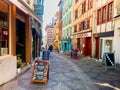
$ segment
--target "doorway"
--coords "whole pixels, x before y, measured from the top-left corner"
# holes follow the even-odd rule
[[[21,21],[18,19],[16,19],[16,55],[19,55],[22,60],[22,62],[25,62],[26,61],[25,54],[25,23]]]

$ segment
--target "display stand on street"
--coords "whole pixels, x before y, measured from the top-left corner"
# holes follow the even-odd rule
[[[105,70],[106,72],[107,68],[114,68],[115,70],[116,66],[115,61],[114,53],[104,53],[105,66]]]
[[[71,53],[70,54],[71,58],[76,59],[78,59],[78,50],[76,49],[71,49]]]
[[[46,85],[47,82],[49,78],[49,61],[47,60],[35,60],[34,63],[34,65],[32,70],[32,74],[31,83],[36,82],[44,83]]]

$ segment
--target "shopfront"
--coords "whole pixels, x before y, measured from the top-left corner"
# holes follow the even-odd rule
[[[31,17],[35,18],[38,22],[42,22],[33,12],[24,2],[25,1],[19,0],[0,0],[0,85],[14,78],[17,74],[17,59],[18,61],[17,55],[20,54],[23,62],[27,65],[30,63],[31,63],[32,50],[31,49],[32,45],[31,43],[32,41],[31,36],[32,38],[31,21]]]
[[[5,2],[0,0],[0,56],[1,56],[9,54],[9,4],[5,3]]]
[[[90,56],[91,58],[92,54],[92,48],[91,50],[92,46],[91,33],[92,32],[86,32],[88,33],[83,33],[71,36],[72,40],[73,38],[72,43],[72,48],[76,48],[81,52],[79,53],[86,56]]]
[[[111,37],[108,37],[104,38],[100,38],[100,58],[103,58],[103,54],[106,53],[114,52],[113,51],[113,38]]]
[[[94,47],[92,48],[95,48],[94,51],[95,54],[94,57],[99,59],[103,59],[103,54],[106,53],[114,52],[113,49],[113,41],[114,31],[110,31],[110,32],[99,33],[97,34],[93,34],[94,40],[93,41],[93,45]]]
[[[11,12],[10,11],[10,7],[11,7],[9,3],[2,0],[0,0],[0,85],[8,81],[16,76],[16,66],[17,68],[16,61],[16,56],[11,55],[11,49],[10,51],[11,47],[11,41],[10,37],[11,35],[10,26],[11,28],[10,24],[11,22],[10,20],[10,16]],[[15,40],[14,38],[13,40]]]
[[[67,54],[69,54],[69,53],[71,49],[71,39],[66,39],[62,40],[62,51]]]

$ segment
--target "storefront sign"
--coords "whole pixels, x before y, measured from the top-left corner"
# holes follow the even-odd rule
[[[84,33],[71,36],[72,40],[74,38],[80,38],[87,37],[91,37],[91,32],[87,33]]]

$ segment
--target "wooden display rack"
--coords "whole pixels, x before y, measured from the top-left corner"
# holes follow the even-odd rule
[[[47,60],[34,60],[34,66],[32,70],[32,73],[31,84],[34,82],[40,82],[41,84],[41,82],[45,84],[45,86],[49,78],[49,61]],[[44,77],[43,75],[44,79],[39,79],[35,77],[38,75],[39,76],[43,76],[39,74],[36,74],[35,75],[35,70],[40,69],[38,68],[36,69],[36,67],[40,67],[44,67],[43,72],[41,70],[41,72],[46,74],[45,75]],[[39,65],[44,63],[45,64],[45,68],[44,66],[41,66]],[[39,71],[38,70],[38,72],[39,72]],[[46,72],[44,72],[44,71],[45,71]],[[37,79],[34,79],[35,78]]]

